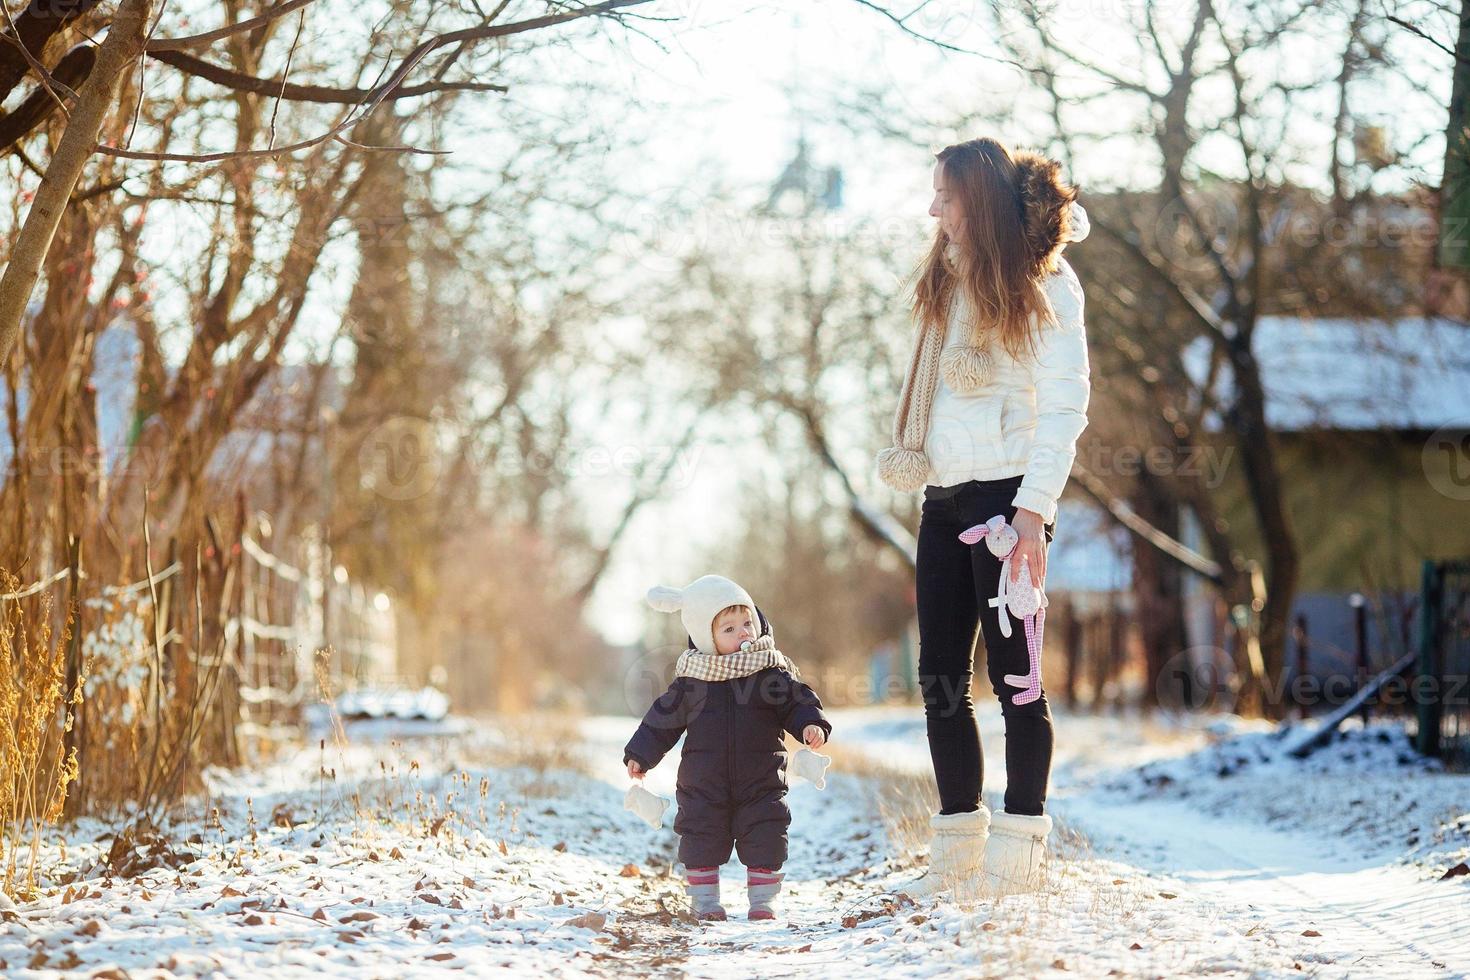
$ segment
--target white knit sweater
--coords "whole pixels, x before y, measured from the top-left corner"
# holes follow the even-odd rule
[[[1075,458],[1077,441],[1088,422],[1086,412],[1090,395],[1090,367],[1083,319],[1084,297],[1082,287],[1070,264],[1061,258],[1059,270],[1044,281],[1043,287],[1057,315],[1059,326],[1047,323],[1038,336],[1036,359],[1015,360],[997,344],[993,345],[994,370],[986,387],[972,394],[957,394],[940,376],[933,400],[925,451],[930,461],[929,485],[949,486],[972,480],[990,480],[1025,474],[1012,505],[1034,511],[1051,523]],[[947,325],[946,347],[968,344],[969,326],[958,302]],[[1090,228],[1083,206],[1074,203],[1071,242],[1083,240]]]

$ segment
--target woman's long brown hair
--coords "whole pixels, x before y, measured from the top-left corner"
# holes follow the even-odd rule
[[[1035,353],[1035,336],[1041,322],[1055,322],[1055,314],[1041,286],[1042,280],[1057,269],[1061,243],[1070,228],[1066,210],[1078,192],[1060,181],[1058,165],[1034,153],[1011,154],[1001,142],[987,137],[947,146],[937,153],[948,193],[959,201],[962,217],[957,263],[951,263],[945,254],[949,239],[941,226],[920,266],[913,290],[913,315],[919,326],[944,329],[955,289],[963,289],[975,316],[970,342],[983,347],[985,336],[996,338],[1014,359]]]

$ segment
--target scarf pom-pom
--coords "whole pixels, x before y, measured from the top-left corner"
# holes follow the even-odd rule
[[[950,388],[959,393],[969,393],[979,390],[989,382],[993,368],[992,355],[987,348],[971,346],[955,346],[944,350],[940,358],[940,373]]]
[[[878,473],[883,482],[892,488],[904,492],[912,492],[923,488],[927,482],[929,470],[929,461],[923,452],[895,446],[887,448],[878,454],[877,461]]]

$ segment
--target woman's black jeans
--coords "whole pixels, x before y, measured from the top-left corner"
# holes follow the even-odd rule
[[[984,761],[970,692],[978,620],[986,649],[990,683],[1001,704],[1004,719],[1007,786],[1003,808],[1013,814],[1042,815],[1053,752],[1053,726],[1046,695],[1019,707],[1010,699],[1022,689],[1004,683],[1004,674],[1028,674],[1030,662],[1023,628],[1014,620],[1009,638],[1000,634],[997,610],[986,603],[998,590],[1001,565],[983,539],[973,547],[958,540],[959,533],[1000,513],[1011,523],[1017,509],[1011,504],[1023,475],[994,480],[971,481],[951,487],[926,486],[917,545],[916,591],[920,641],[919,682],[924,701],[928,737],[943,814],[973,811],[980,805]],[[1054,523],[1043,527],[1048,547],[1054,532]]]

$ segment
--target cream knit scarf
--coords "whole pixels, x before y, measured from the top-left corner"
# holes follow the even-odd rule
[[[989,348],[981,343],[983,337],[962,289],[957,287],[952,293],[946,324],[926,324],[918,331],[894,420],[893,433],[894,445],[879,452],[877,462],[880,478],[893,489],[908,492],[921,489],[927,482],[930,466],[924,447],[930,425],[930,414],[938,378],[942,376],[951,389],[962,394],[974,393],[989,382],[993,369],[993,360]],[[956,319],[969,324],[969,344],[944,348],[948,324]],[[956,255],[956,243],[951,243],[947,251],[952,260]]]
[[[792,661],[775,648],[773,637],[767,635],[759,638],[751,643],[748,649],[725,655],[706,654],[694,649],[687,650],[678,658],[675,675],[691,677],[706,681],[719,682],[747,676],[772,667],[784,668],[794,677],[799,678],[799,672]]]

